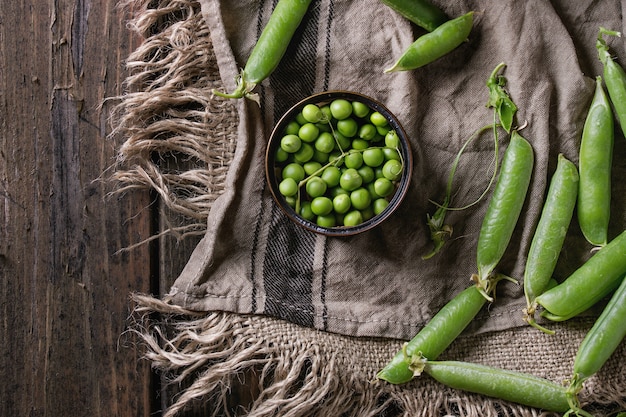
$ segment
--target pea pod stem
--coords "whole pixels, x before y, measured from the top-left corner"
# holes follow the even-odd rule
[[[524,373],[472,363],[457,361],[433,361],[424,359],[420,362],[416,361],[413,367],[416,373],[424,372],[439,382],[452,388],[478,394],[540,409],[558,412],[565,412],[570,408],[565,387],[543,378]]]
[[[256,85],[268,77],[276,68],[282,59],[292,38],[303,19],[312,0],[279,0],[251,53],[244,68],[237,78],[237,86],[232,93],[224,93],[213,89],[214,94],[221,97],[238,99],[245,97],[259,103],[259,96],[252,92]]]
[[[614,136],[613,114],[606,94],[603,89],[601,77],[597,77],[594,95],[584,124],[579,154],[579,170],[580,176],[577,211],[581,231],[589,243],[600,247],[606,245],[610,213],[611,189],[611,171]]]
[[[438,208],[433,215],[427,214],[427,224],[429,228],[433,246],[432,250],[422,257],[422,259],[430,259],[440,251],[445,243],[451,236],[453,232],[453,227],[445,222],[446,212],[453,211],[463,210],[477,204],[487,193],[496,177],[497,171],[497,161],[498,147],[497,138],[493,140],[495,141],[494,162],[494,171],[486,188],[475,201],[465,206],[457,208],[450,207],[452,196],[452,190],[453,180],[461,157],[467,146],[476,138],[486,130],[498,126],[488,125],[477,130],[463,145],[457,154],[454,160],[449,173],[446,189],[446,194],[442,203],[440,204],[435,203]]]
[[[556,266],[573,214],[577,197],[579,177],[576,166],[563,155],[559,153],[556,171],[552,177],[542,212],[532,240],[527,259],[523,280],[525,296],[527,303],[524,319],[530,325],[550,334],[555,333],[539,325],[535,320],[534,314],[536,309],[535,298],[546,290]]]
[[[509,95],[505,88],[506,82],[506,78],[499,73],[507,65],[503,62],[495,67],[488,79],[486,84],[489,90],[489,98],[487,106],[494,108],[495,115],[497,115],[500,121],[500,123],[507,133],[511,133],[518,108]]]
[[[426,30],[431,32],[444,23],[449,20],[448,15],[428,0],[381,0],[381,2],[394,10],[412,22]]]
[[[544,308],[540,315],[553,321],[563,321],[571,318],[590,308],[616,288],[620,283],[622,278],[626,273],[626,230],[596,252],[582,265],[561,283],[536,297],[535,302]]]
[[[422,67],[440,58],[460,46],[468,37],[471,31],[473,24],[473,12],[469,12],[465,14],[442,24],[433,31],[423,35],[418,38],[406,49],[402,55],[391,67],[384,70],[385,73],[412,70]]]
[[[488,299],[492,301],[489,291],[490,278],[503,255],[509,243],[523,207],[532,174],[534,162],[534,156],[532,147],[528,141],[513,129],[510,142],[504,154],[500,173],[495,188],[480,229],[477,247],[477,264],[478,274],[473,277],[478,287]]]
[[[626,291],[626,278],[622,276],[620,285],[596,321],[579,346],[574,362],[573,375],[567,392],[574,410],[578,402],[577,397],[587,379],[597,373],[614,352],[626,335]]]

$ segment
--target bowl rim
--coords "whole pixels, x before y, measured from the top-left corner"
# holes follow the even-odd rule
[[[397,117],[381,102],[367,95],[347,90],[329,90],[313,94],[297,102],[288,109],[275,124],[268,139],[265,155],[265,172],[270,192],[274,200],[282,211],[289,219],[305,229],[327,236],[350,236],[367,231],[379,225],[396,211],[406,196],[412,176],[413,166],[413,157],[411,145],[407,134]],[[287,122],[292,120],[300,109],[309,103],[322,103],[342,98],[362,102],[372,109],[384,115],[392,127],[398,134],[401,143],[400,150],[404,165],[402,176],[399,182],[398,187],[385,210],[356,226],[338,226],[330,228],[321,226],[300,216],[286,201],[282,195],[277,191],[277,178],[275,174],[275,150],[279,143],[278,136]]]

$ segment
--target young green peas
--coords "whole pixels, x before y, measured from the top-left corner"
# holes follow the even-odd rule
[[[365,150],[369,148],[370,146],[369,142],[363,139],[359,138],[356,138],[352,140],[351,145],[354,150]]]
[[[351,118],[348,118],[337,121],[337,131],[348,138],[352,138],[356,136],[358,132],[359,128],[358,124],[355,119]]]
[[[363,161],[367,166],[372,167],[376,167],[381,166],[385,159],[385,156],[383,150],[379,148],[370,148],[363,151],[362,156],[363,154]]]
[[[315,214],[312,212],[311,207],[311,202],[309,201],[303,201],[301,207],[300,212],[300,216],[307,220],[312,220],[315,218]]]
[[[311,209],[314,214],[318,216],[325,216],[331,213],[333,209],[333,204],[331,199],[327,197],[323,196],[315,197],[311,202]]]
[[[330,104],[330,110],[332,117],[338,120],[342,120],[346,119],[351,116],[353,109],[352,104],[348,100],[342,99],[334,99]]]
[[[378,133],[376,127],[372,124],[364,124],[359,128],[358,133],[358,137],[367,141],[371,141],[375,138]]]
[[[403,167],[401,162],[395,159],[391,159],[386,162],[383,166],[383,173],[384,177],[391,181],[395,181],[399,180],[402,174]]]
[[[319,135],[315,141],[314,145],[315,149],[319,151],[327,154],[333,151],[336,145],[335,140],[332,134],[327,132],[324,132]]]
[[[281,140],[280,145],[281,149],[286,152],[292,154],[300,150],[302,143],[301,139],[298,135],[289,134],[284,136]]]
[[[283,196],[288,197],[296,195],[298,191],[298,185],[294,179],[292,178],[284,178],[279,184],[279,191]]]
[[[351,192],[350,197],[351,202],[353,207],[358,210],[364,210],[370,205],[371,201],[371,197],[369,191],[365,188],[361,187]]]
[[[308,195],[312,198],[323,196],[326,192],[327,188],[327,184],[319,177],[311,177],[306,183],[305,188]]]
[[[303,164],[309,161],[313,158],[314,152],[314,148],[309,143],[303,142],[301,145],[300,149],[293,154],[295,161]]]
[[[352,107],[353,113],[356,117],[360,118],[364,118],[367,117],[370,112],[370,108],[368,106],[361,102],[357,101],[353,101],[352,103]]]
[[[335,227],[337,223],[336,221],[336,217],[332,214],[328,214],[326,215],[318,215],[316,221],[317,224],[322,227],[329,228]]]
[[[345,214],[343,221],[344,226],[351,227],[352,227],[356,226],[364,222],[363,216],[361,212],[357,210],[353,210]]]
[[[309,176],[314,175],[322,168],[322,164],[319,162],[312,160],[309,161],[303,164],[303,169],[304,167],[305,174]]]
[[[388,206],[389,205],[389,201],[387,199],[383,198],[378,198],[374,200],[373,205],[374,214],[377,215],[381,214]]]
[[[385,157],[385,160],[392,160],[401,161],[401,157],[397,149],[396,148],[384,147],[382,150]]]
[[[291,178],[295,181],[298,182],[302,181],[305,177],[305,172],[303,166],[297,163],[293,162],[285,166],[282,171],[281,175],[283,179],[286,178]]]
[[[285,162],[289,159],[289,153],[285,151],[282,147],[278,147],[276,150],[275,156],[276,162],[280,163]]]
[[[375,179],[375,174],[374,170],[370,167],[366,165],[361,165],[357,170],[357,171],[362,178],[363,182],[363,183],[367,184],[368,183],[372,183]]]
[[[289,122],[285,128],[284,133],[285,135],[294,134],[292,135],[297,135],[301,126],[297,121],[293,120]]]
[[[298,135],[302,141],[309,143],[314,142],[318,137],[320,133],[319,128],[315,124],[311,123],[306,123],[301,126],[299,130]]]
[[[400,145],[400,141],[397,132],[394,130],[389,130],[385,136],[384,135],[385,146],[389,148],[395,149],[399,147]]]
[[[362,178],[359,174],[357,170],[353,168],[347,168],[342,174],[340,178],[340,187],[348,191],[352,191],[357,189],[357,188],[361,187],[362,183]]]
[[[379,178],[375,180],[374,185],[374,189],[377,195],[381,197],[386,197],[392,194],[394,190],[394,186],[392,182],[388,179],[383,177],[384,178]]]
[[[363,156],[361,152],[353,152],[349,153],[345,156],[344,163],[347,168],[351,168],[358,169],[363,165]]]
[[[332,187],[336,187],[339,183],[341,175],[339,168],[332,166],[327,166],[323,171],[321,175],[322,180],[324,180],[329,188]]]
[[[333,199],[333,207],[335,212],[341,214],[346,214],[351,207],[351,200],[350,195],[346,194],[340,194],[336,195]]]
[[[308,104],[303,107],[302,112],[302,117],[306,120],[311,123],[317,123],[324,120],[325,116],[321,109],[317,105],[313,104]]]
[[[370,114],[370,121],[374,126],[379,127],[384,127],[388,126],[388,121],[384,115],[377,111],[375,111]]]

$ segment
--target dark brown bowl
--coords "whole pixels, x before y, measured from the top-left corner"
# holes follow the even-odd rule
[[[274,128],[271,134],[266,151],[266,175],[273,198],[286,215],[293,221],[308,230],[328,236],[347,236],[364,232],[373,228],[389,218],[401,203],[408,189],[412,174],[412,154],[410,144],[406,133],[397,119],[382,103],[362,94],[346,91],[327,91],[310,96],[302,100],[293,106],[283,115]],[[403,161],[403,170],[401,178],[397,181],[395,191],[389,199],[389,204],[382,212],[355,226],[349,226],[323,227],[312,221],[301,217],[287,202],[284,196],[279,192],[278,187],[280,180],[280,174],[276,159],[276,153],[287,124],[294,119],[304,106],[311,103],[321,105],[329,103],[336,99],[346,99],[350,101],[359,101],[385,116],[389,124],[397,133],[400,145],[399,152]]]

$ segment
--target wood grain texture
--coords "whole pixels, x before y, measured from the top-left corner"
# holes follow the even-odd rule
[[[110,132],[108,98],[122,94],[125,75],[123,60],[140,41],[125,26],[127,12],[117,7],[115,2],[82,0],[52,1],[25,0],[20,2],[3,1],[0,6],[0,315],[0,416],[149,416],[155,402],[149,365],[137,357],[141,354],[126,333],[131,306],[128,295],[133,291],[150,292],[151,254],[148,244],[127,252],[120,250],[149,237],[151,232],[150,194],[146,192],[110,197],[105,171],[115,162],[116,142],[107,137]]]

